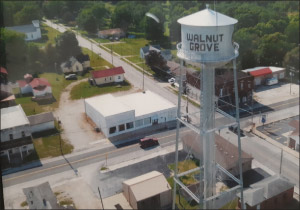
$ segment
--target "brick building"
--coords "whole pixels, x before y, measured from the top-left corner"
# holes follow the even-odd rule
[[[229,103],[235,105],[234,84],[234,78],[232,70],[216,70],[215,83],[215,95],[219,98],[218,105],[220,107],[227,107]],[[238,93],[239,99],[239,103],[241,107],[245,104],[252,105],[252,97],[254,77],[243,72],[237,72]],[[195,73],[186,72],[187,83],[200,90],[200,72],[193,72]]]

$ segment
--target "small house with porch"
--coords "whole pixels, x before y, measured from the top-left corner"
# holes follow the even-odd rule
[[[60,66],[63,73],[75,73],[82,72],[83,70],[83,64],[79,62],[76,58],[72,56],[69,60],[61,64],[61,66]]]
[[[28,41],[37,40],[41,38],[42,37],[41,32],[39,21],[40,20],[32,20],[32,24],[16,26],[8,27],[5,28],[16,32],[17,32],[25,34],[25,40]]]

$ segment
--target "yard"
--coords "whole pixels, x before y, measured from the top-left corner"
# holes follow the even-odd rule
[[[97,70],[97,68],[104,69],[105,69],[105,65],[106,66],[110,68],[113,68],[113,65],[108,62],[101,57],[97,54],[86,48],[82,48],[82,52],[85,54],[88,54],[90,58],[90,64],[93,69]]]
[[[139,38],[131,39],[126,38],[124,39],[119,40],[126,43],[112,44],[105,44],[105,48],[106,47],[110,49],[112,48],[112,50],[122,56],[135,55],[139,55],[140,53],[140,48],[145,46],[145,45],[149,43],[149,41],[143,38]]]
[[[50,27],[43,23],[41,23],[41,29],[42,39],[32,42],[33,43],[39,47],[44,47],[48,44],[47,43],[55,44],[55,38],[60,34],[61,34],[60,32],[56,30],[51,27]]]
[[[31,100],[31,96],[25,97],[16,98],[16,103],[21,105],[27,115],[39,114],[40,113],[47,111],[52,111],[59,106],[59,102],[61,93],[64,88],[72,82],[73,81],[67,80],[65,80],[63,75],[62,74],[50,73],[44,73],[39,75],[40,78],[45,78],[49,81],[50,85],[51,83],[52,93],[55,99],[55,102],[45,105],[40,105],[37,103]]]
[[[102,86],[93,86],[88,83],[90,82],[82,82],[77,85],[73,87],[70,93],[70,98],[73,100],[81,99],[82,98],[86,98],[94,96],[99,95],[116,92],[121,91],[126,91],[130,89],[131,89],[131,84],[127,81],[126,81],[120,84],[109,84]]]

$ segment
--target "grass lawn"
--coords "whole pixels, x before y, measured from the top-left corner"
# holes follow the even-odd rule
[[[60,135],[58,132],[57,134],[45,137],[44,137],[33,139],[33,143],[38,156],[41,160],[41,158],[52,157],[56,157],[62,155],[60,147]],[[73,150],[73,146],[65,141],[66,140],[61,139],[61,142],[63,154],[68,154],[72,152]]]
[[[119,86],[118,84],[107,85],[103,86],[92,86],[88,83],[90,82],[82,82],[77,85],[73,87],[70,93],[70,97],[73,101],[74,100],[82,98],[86,98],[94,96],[99,95],[116,92],[121,91],[126,91],[130,89],[131,89],[131,84],[127,81],[124,82],[124,83]]]
[[[21,104],[22,107],[26,115],[32,115],[44,112],[43,107],[44,106],[39,105],[35,102],[31,100],[31,96],[26,97],[16,98],[16,104]]]
[[[140,53],[140,48],[145,46],[145,45],[149,43],[149,41],[143,38],[130,39],[126,38],[127,39],[122,39],[119,41],[123,41],[126,43],[112,44],[106,44],[105,46],[110,49],[111,49],[112,46],[112,50],[122,56],[129,55],[139,55]]]
[[[135,63],[145,62],[144,61],[144,59],[141,59],[140,56],[131,56],[133,57],[129,57],[125,58],[132,62]]]
[[[90,63],[92,68],[95,69],[99,68],[101,69],[105,69],[104,65],[105,66],[108,66],[109,68],[113,68],[114,66],[105,60],[97,54],[86,48],[82,48],[82,52],[85,54],[88,54],[90,58]]]
[[[181,173],[192,169],[198,167],[197,164],[200,164],[194,160],[189,160],[191,159],[179,162],[178,163],[178,173]],[[181,182],[186,185],[190,185],[193,184],[197,182],[194,177],[195,174],[199,174],[199,172],[194,172],[187,175],[180,177]],[[168,165],[169,169],[174,171],[175,167],[175,163]]]
[[[141,63],[139,64],[135,64],[137,65],[143,68],[145,69],[143,70],[145,70],[151,74],[154,75],[155,73],[148,65]]]

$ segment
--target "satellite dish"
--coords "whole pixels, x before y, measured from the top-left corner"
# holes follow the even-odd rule
[[[159,20],[154,14],[147,12],[146,15],[147,16],[153,19],[158,23],[161,22]]]

